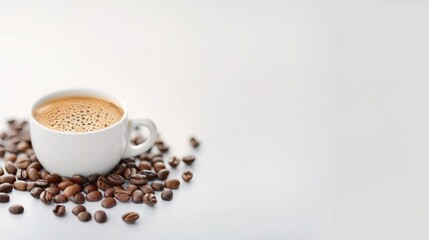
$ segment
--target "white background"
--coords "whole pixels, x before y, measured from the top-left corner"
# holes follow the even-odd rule
[[[95,238],[222,239],[428,239],[429,208],[428,167],[429,73],[428,69],[429,5],[423,1],[382,0],[370,1],[186,1],[0,1],[0,118],[27,117],[30,106],[38,97],[55,90],[77,87],[88,87],[106,91],[126,100],[132,115],[152,118],[174,154],[181,156],[192,153],[187,140],[192,133],[203,141],[192,169],[195,173],[193,181],[176,191],[172,202],[159,201],[155,208],[132,204],[121,204],[107,211],[110,220],[101,226],[95,222],[81,223],[70,213],[74,203],[67,203],[68,215],[60,220],[52,214],[52,206],[46,206],[22,192],[11,193],[11,203],[22,203],[26,212],[18,217],[7,213],[8,204],[0,205],[0,235],[2,239],[49,238],[60,236],[65,239]],[[142,216],[136,225],[127,225],[119,218],[124,212],[136,210]],[[86,204],[92,213],[101,208],[100,203]]]

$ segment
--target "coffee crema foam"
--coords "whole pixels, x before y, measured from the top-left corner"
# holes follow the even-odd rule
[[[45,126],[52,129],[65,132],[87,132],[99,130],[110,126],[119,121],[123,117],[124,112],[121,108],[110,102],[101,99],[89,97],[66,97],[62,98],[56,99],[47,102],[38,107],[33,113],[33,117],[40,123]]]

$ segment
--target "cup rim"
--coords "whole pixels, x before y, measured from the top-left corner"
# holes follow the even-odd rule
[[[127,119],[128,114],[128,110],[123,100],[108,93],[101,91],[93,89],[85,88],[75,88],[73,89],[68,89],[52,92],[41,97],[33,103],[31,108],[30,117],[31,121],[37,125],[37,126],[54,133],[58,133],[68,135],[90,135],[99,133],[114,128],[119,125],[122,124],[125,119]],[[61,131],[49,128],[40,123],[34,118],[33,113],[36,107],[45,102],[54,99],[63,97],[65,96],[88,97],[99,98],[108,101],[112,102],[117,105],[123,109],[124,113],[120,120],[113,124],[105,128],[93,131],[87,132],[75,132]]]

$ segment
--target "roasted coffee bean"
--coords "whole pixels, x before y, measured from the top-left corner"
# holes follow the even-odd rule
[[[158,191],[162,191],[164,188],[164,183],[160,182],[152,182],[151,187],[154,189],[152,190]]]
[[[123,175],[125,172],[127,168],[126,164],[124,163],[119,163],[115,168],[114,173],[121,175]]]
[[[39,172],[40,178],[45,179],[46,179],[46,178],[49,173],[44,169],[43,169]]]
[[[7,171],[10,175],[11,174],[15,175],[17,171],[17,169],[13,163],[11,162],[7,162],[5,163],[5,167],[6,173]]]
[[[143,198],[143,203],[144,203],[149,206],[154,206],[157,202],[156,196],[154,194],[148,193],[149,194],[145,194]]]
[[[0,192],[7,193],[11,192],[13,188],[12,184],[7,182],[0,184]]]
[[[147,176],[142,174],[132,174],[129,179],[129,182],[132,184],[139,185],[137,186],[144,185],[147,183]]]
[[[195,148],[199,148],[197,147],[201,144],[200,143],[195,137],[191,137],[189,141],[192,147]]]
[[[79,220],[83,222],[87,222],[91,220],[92,218],[91,214],[89,212],[85,211],[78,213],[78,215],[77,215]]]
[[[60,194],[59,194],[55,196],[53,200],[54,203],[64,203],[68,202],[68,200],[64,195]]]
[[[53,197],[52,193],[45,191],[43,191],[40,195],[40,199],[43,203],[48,204],[49,204],[53,201]]]
[[[107,216],[105,212],[101,210],[97,211],[94,214],[94,220],[99,223],[105,223],[107,220]]]
[[[33,182],[27,182],[27,186],[26,191],[27,191],[31,192],[32,188],[33,190],[35,186],[36,187],[35,183]]]
[[[4,171],[3,168],[0,167],[0,176],[4,175]]]
[[[169,151],[169,147],[163,144],[161,145],[157,145],[157,149],[158,148],[160,152],[165,153]]]
[[[44,191],[47,191],[53,194],[53,196],[55,196],[59,194],[60,193],[60,189],[56,187],[48,187],[44,189],[46,190]]]
[[[86,200],[90,202],[93,202],[101,200],[102,196],[101,192],[97,191],[93,191],[89,193],[86,196]]]
[[[39,179],[35,181],[36,186],[43,187],[41,188],[49,186],[49,183],[44,179]]]
[[[13,184],[14,189],[20,191],[26,191],[27,186],[27,182],[19,180],[20,181],[15,181]]]
[[[34,150],[31,148],[29,148],[25,150],[24,153],[28,156],[30,156],[34,154]]]
[[[85,186],[83,190],[86,194],[91,193],[89,192],[95,191],[97,190],[97,186],[94,184],[89,184]]]
[[[171,201],[173,197],[173,191],[170,189],[167,188],[163,190],[161,194],[161,198],[166,201]]]
[[[161,170],[166,168],[164,163],[162,162],[158,162],[154,163],[153,167],[155,171],[155,172],[159,172]]]
[[[151,170],[152,166],[151,168],[151,163],[147,161],[144,161],[140,162],[138,169],[139,171],[146,170]]]
[[[57,174],[48,174],[46,178],[46,180],[50,183],[60,183],[61,181],[61,176]]]
[[[186,156],[182,158],[183,162],[188,165],[190,165],[195,161],[195,157],[191,155],[187,156]]]
[[[17,155],[16,154],[9,151],[7,151],[4,157],[5,162],[6,161],[15,162],[17,158]],[[6,147],[5,150],[8,150]]]
[[[27,169],[27,168],[31,163],[30,159],[25,155],[21,155],[24,157],[18,157],[17,161],[15,163],[16,167],[20,169]]]
[[[0,203],[6,203],[10,201],[10,198],[8,194],[1,192],[0,193]]]
[[[72,209],[72,213],[77,216],[80,212],[82,212],[86,211],[86,208],[82,205],[78,205],[76,206]]]
[[[111,197],[108,197],[106,198],[102,201],[101,206],[105,208],[111,208],[115,206],[116,206],[116,202],[115,198]]]
[[[185,182],[189,182],[193,177],[193,173],[189,171],[184,171],[186,172],[183,172],[181,176],[182,176],[182,178]]]
[[[85,196],[81,193],[79,192],[69,198],[69,200],[77,204],[83,204],[85,201]]]
[[[123,190],[115,190],[115,191],[114,195],[117,200],[121,202],[128,202],[130,200],[130,196],[127,191]]]
[[[63,191],[68,187],[74,184],[73,183],[73,182],[66,180],[67,181],[63,181],[58,184],[58,188]]]
[[[154,191],[152,187],[148,185],[142,185],[144,186],[140,186],[140,190],[144,193],[146,194],[147,193],[154,193]]]
[[[65,197],[70,198],[70,197],[75,195],[76,193],[80,192],[80,185],[76,184],[75,184],[68,186],[64,191],[64,193],[63,193]]]
[[[12,214],[21,214],[25,211],[24,210],[23,206],[16,204],[15,205],[11,205],[9,208],[9,212]]]
[[[139,188],[138,186],[133,184],[129,184],[126,188],[125,191],[126,191],[131,195],[132,195],[134,191],[138,190]]]
[[[112,187],[116,190],[125,190],[123,186],[121,185],[117,185],[119,186],[114,186]]]
[[[137,135],[132,138],[131,139],[131,143],[135,144],[133,145],[138,145],[144,142],[145,140],[142,135]]]
[[[56,205],[53,210],[54,215],[59,216],[57,217],[61,217],[65,215],[66,211],[66,209],[64,205]]]
[[[28,177],[27,171],[22,169],[18,169],[16,174],[16,178],[20,180],[26,180]]]
[[[100,175],[98,174],[92,174],[88,176],[88,183],[95,184],[97,183],[97,180]]]
[[[166,180],[168,178],[169,174],[170,173],[168,169],[164,169],[160,170],[157,174],[157,178],[160,180]]]
[[[39,162],[33,162],[27,167],[27,171],[32,168],[36,169],[36,171],[40,171],[42,168],[42,167]]]
[[[43,189],[39,187],[34,187],[31,191],[30,193],[32,197],[37,198],[35,199],[39,199],[41,194],[43,191]]]
[[[129,212],[125,214],[122,217],[123,221],[129,224],[134,224],[139,218],[139,214],[135,212]]]
[[[87,178],[77,174],[76,174],[71,177],[71,181],[74,183],[83,185],[84,184],[87,182]]]
[[[144,170],[138,173],[145,175],[146,175],[147,179],[147,180],[151,181],[156,179],[157,175],[155,172],[148,170]]]
[[[125,180],[121,175],[117,174],[109,174],[107,177],[107,178],[111,185],[118,186],[116,185],[121,185],[125,183]]]
[[[153,157],[151,163],[152,161],[152,165],[153,165],[158,162],[164,163],[162,162],[164,162],[162,156],[155,156]]]
[[[16,147],[18,151],[23,152],[31,147],[29,143],[25,141],[20,141],[17,145],[17,147]]]
[[[151,157],[149,153],[144,153],[140,155],[139,154],[139,159],[143,161],[151,161]]]
[[[143,198],[144,194],[141,190],[137,190],[132,193],[132,197],[131,198],[132,202],[137,203],[143,203]]]
[[[98,189],[102,190],[104,191],[110,187],[110,183],[108,179],[104,176],[99,176],[99,178],[97,180],[97,185]]]
[[[27,171],[28,179],[32,181],[36,181],[39,177],[39,173],[37,169],[35,168],[29,168]]]
[[[30,160],[31,162],[35,162],[38,161],[38,160],[35,154],[31,154],[33,155],[30,155]]]
[[[132,175],[137,173],[137,169],[135,168],[127,168],[124,174],[124,178],[128,180],[129,178],[130,180],[131,175]]]
[[[172,179],[167,179],[164,183],[165,187],[171,189],[178,189],[180,185],[180,181],[178,179],[174,178]]]
[[[174,168],[178,166],[180,162],[180,159],[175,156],[172,156],[168,162],[170,166]]]
[[[6,174],[2,176],[0,176],[0,183],[8,183],[13,184],[16,180],[15,176],[10,174]]]
[[[115,189],[113,188],[109,188],[104,191],[104,196],[105,198],[110,197],[114,197],[114,195]]]

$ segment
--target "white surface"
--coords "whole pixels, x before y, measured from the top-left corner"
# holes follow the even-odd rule
[[[66,2],[2,1],[0,7],[0,111],[2,118],[24,115],[35,98],[53,90],[74,87],[92,87],[107,91],[126,100],[131,113],[153,118],[174,153],[180,156],[191,152],[186,139],[193,133],[203,141],[193,168],[196,177],[191,184],[185,184],[176,192],[172,202],[159,202],[155,208],[124,203],[108,211],[109,221],[106,225],[80,223],[70,212],[72,204],[68,204],[69,215],[63,219],[56,219],[51,210],[25,193],[12,193],[12,203],[22,203],[26,209],[22,216],[10,216],[5,205],[0,205],[0,225],[2,238],[45,237],[52,233],[71,239],[88,236],[113,238],[126,237],[177,239],[427,239],[429,216],[427,182],[428,154],[426,150],[428,110],[428,5],[422,1],[378,1],[216,1],[169,1],[165,2],[117,1],[82,1]],[[136,208],[142,219],[134,226],[129,226],[120,221],[120,214]],[[99,203],[89,204],[91,213],[100,208]],[[22,231],[18,224],[29,226],[29,231]]]

